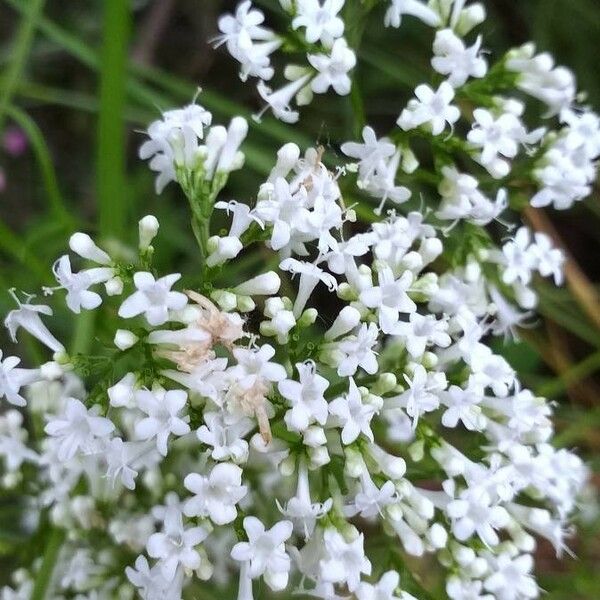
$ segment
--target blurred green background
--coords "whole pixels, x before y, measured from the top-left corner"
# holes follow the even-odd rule
[[[183,272],[195,269],[195,246],[187,222],[187,206],[173,185],[156,198],[152,174],[135,156],[142,137],[140,131],[163,110],[190,102],[198,85],[204,89],[199,101],[213,112],[218,123],[236,114],[249,115],[261,106],[253,86],[238,82],[235,63],[221,50],[213,52],[207,41],[217,32],[216,17],[236,4],[219,0],[76,0],[0,0],[0,314],[10,309],[9,287],[32,292],[52,283],[50,265],[66,248],[68,234],[80,228],[98,234],[106,244],[135,244],[138,218],[148,213],[157,214],[162,225],[156,254],[161,262]],[[534,227],[551,228],[572,256],[568,286],[558,291],[549,286],[539,288],[541,298],[539,328],[524,333],[525,342],[498,348],[520,372],[525,384],[557,401],[558,443],[577,448],[597,473],[600,464],[600,310],[597,291],[600,278],[600,197],[598,193],[569,212],[532,215]],[[592,105],[600,110],[600,71],[597,48],[600,35],[600,4],[599,0],[484,0],[490,15],[482,30],[485,46],[496,58],[507,48],[532,39],[574,70]],[[383,30],[383,5],[375,10],[366,24],[353,22],[350,40],[364,26],[356,78],[365,102],[365,118],[383,132],[390,128],[415,85],[428,78],[432,31],[407,17],[400,30]],[[304,111],[301,130],[266,118],[260,128],[252,127],[246,146],[247,168],[235,174],[226,192],[227,197],[251,200],[272,163],[277,147],[290,140],[305,147],[319,143],[334,153],[356,128],[350,99],[327,96]],[[576,558],[556,561],[552,549],[541,543],[537,566],[548,600],[594,600],[600,597],[600,521],[592,509],[586,509],[577,537],[571,542]],[[63,339],[71,339],[71,349],[85,350],[103,330],[88,314],[75,320],[65,312],[58,312],[56,326]],[[252,254],[232,266],[243,276],[262,258]],[[32,362],[41,351],[30,341],[21,350]],[[278,21],[276,0],[255,0],[258,5],[275,8],[273,22]],[[8,348],[5,333],[0,331],[0,347]],[[8,573],[0,560],[0,584]]]

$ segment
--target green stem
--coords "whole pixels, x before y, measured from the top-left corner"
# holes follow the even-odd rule
[[[45,549],[41,566],[36,577],[33,591],[30,600],[43,600],[48,598],[49,587],[52,580],[52,575],[66,535],[64,529],[53,528],[50,533]]]
[[[204,282],[204,275],[206,271],[206,259],[208,255],[208,240],[210,236],[210,220],[194,212],[192,216],[191,223],[192,229],[200,251],[200,263],[203,282]]]
[[[104,26],[100,73],[100,109],[98,125],[97,165],[96,180],[99,209],[99,225],[101,236],[108,237],[122,238],[126,222],[126,180],[125,131],[123,117],[126,104],[127,57],[130,15],[129,3],[124,0],[104,0]]]
[[[12,52],[12,58],[5,77],[3,86],[0,90],[0,133],[2,130],[6,113],[20,80],[25,67],[32,43],[37,23],[43,11],[45,0],[31,0],[23,10],[23,16],[17,33]]]

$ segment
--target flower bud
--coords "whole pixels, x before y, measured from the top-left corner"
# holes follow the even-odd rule
[[[359,451],[351,447],[347,447],[345,450],[346,461],[345,465],[345,469],[349,476],[355,478],[359,478],[366,468],[363,457]]]
[[[484,6],[478,2],[465,8],[462,12],[456,26],[456,31],[459,36],[465,36],[473,29],[482,23],[483,23],[486,17],[486,12]]]
[[[351,306],[345,306],[334,321],[331,327],[324,334],[325,339],[330,340],[336,339],[347,333],[356,327],[360,322],[360,314],[358,310]]]
[[[456,559],[457,563],[463,567],[465,567],[472,564],[476,557],[474,550],[470,548],[461,545],[456,547],[453,551],[454,558]]]
[[[311,326],[316,320],[318,316],[318,311],[314,308],[311,308],[304,310],[297,323],[299,328],[305,328]]]
[[[110,405],[114,407],[124,407],[131,408],[134,400],[134,392],[136,381],[136,376],[132,373],[128,373],[118,382],[107,390]]]
[[[159,229],[159,223],[156,217],[152,215],[147,215],[140,220],[138,224],[139,234],[139,249],[143,252],[149,248]]]
[[[438,365],[439,359],[437,355],[432,352],[428,351],[423,354],[422,361],[422,365],[428,370],[433,370]]]
[[[109,255],[98,247],[94,242],[90,236],[84,233],[78,232],[72,235],[69,241],[69,245],[71,250],[83,258],[104,265],[110,264],[111,260]]]
[[[378,379],[372,387],[371,389],[373,393],[382,396],[393,391],[397,384],[397,380],[396,376],[392,373],[383,373],[379,375]]]
[[[253,299],[249,296],[237,296],[237,308],[240,312],[245,313],[250,312],[256,308],[256,305]]]
[[[424,455],[424,443],[421,439],[412,444],[408,449],[409,454],[411,458],[414,462],[418,462],[423,459]]]
[[[300,149],[295,143],[287,143],[278,150],[277,155],[277,161],[269,176],[269,182],[273,182],[279,177],[285,178],[290,172],[296,164],[300,156]]]
[[[354,289],[346,282],[342,282],[338,287],[337,292],[338,297],[343,300],[349,302],[357,299],[357,295]]]
[[[423,260],[420,254],[415,251],[411,251],[404,256],[401,261],[401,265],[407,269],[413,271],[419,271],[423,266]]]
[[[273,271],[269,271],[269,272],[259,275],[235,287],[232,291],[237,294],[246,296],[263,295],[269,296],[278,293],[281,284],[281,280],[277,273]]]
[[[316,469],[325,465],[329,463],[331,459],[326,445],[316,447],[307,449],[307,453],[310,461],[310,469]]]
[[[123,280],[119,277],[113,277],[105,283],[105,288],[108,296],[115,296],[120,295],[123,291]]]
[[[209,248],[212,252],[206,260],[206,264],[210,267],[216,266],[226,261],[236,257],[243,248],[241,241],[236,237],[229,236],[223,237],[214,236],[209,239]]]
[[[442,525],[438,523],[434,523],[429,530],[427,534],[427,539],[435,549],[440,549],[445,547],[447,543],[448,539],[448,534]]]
[[[419,249],[419,253],[421,256],[425,265],[432,262],[442,254],[443,250],[443,245],[440,239],[436,238],[428,238],[423,240],[421,244]]]
[[[114,343],[116,347],[122,351],[129,349],[137,343],[139,339],[134,333],[128,330],[120,329],[116,331],[114,339]]]
[[[223,311],[228,312],[234,310],[237,306],[238,298],[234,293],[224,290],[217,290],[211,293],[211,297],[219,306]]]
[[[386,511],[390,518],[395,521],[400,521],[403,517],[403,512],[402,507],[398,504],[391,504],[386,507]]]
[[[243,166],[244,155],[238,150],[246,136],[248,131],[248,122],[242,117],[237,116],[232,119],[228,128],[226,141],[221,151],[216,171],[229,172]]]
[[[43,364],[40,369],[40,373],[43,378],[48,381],[52,381],[58,379],[63,375],[63,371],[59,364],[53,361],[50,361]]]
[[[291,476],[295,472],[296,464],[296,457],[293,455],[289,455],[280,462],[279,466],[279,470],[282,476],[287,477]]]
[[[324,445],[328,442],[327,441],[324,430],[323,428],[315,425],[309,427],[304,431],[303,436],[303,441],[304,445],[314,448]]]
[[[403,171],[409,174],[413,173],[419,166],[419,162],[416,156],[410,147],[408,145],[402,148],[402,152],[401,167]]]

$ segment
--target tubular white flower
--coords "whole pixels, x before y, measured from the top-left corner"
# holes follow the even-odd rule
[[[5,319],[4,324],[8,331],[13,342],[17,342],[16,334],[20,327],[24,329],[55,353],[59,353],[65,350],[64,346],[52,335],[41,319],[40,315],[52,316],[53,312],[51,308],[46,305],[33,305],[28,302],[21,304],[13,290],[11,294],[17,303],[19,308],[10,311]]]

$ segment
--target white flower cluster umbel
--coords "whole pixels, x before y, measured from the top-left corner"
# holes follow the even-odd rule
[[[513,368],[489,343],[496,336],[514,335],[536,307],[535,280],[548,277],[559,286],[565,257],[547,236],[522,226],[506,238],[524,196],[535,206],[566,208],[589,194],[600,149],[599,117],[576,103],[574,75],[528,45],[510,53],[489,70],[480,39],[464,39],[484,17],[482,5],[449,0],[391,0],[385,20],[397,28],[405,17],[416,17],[434,28],[432,67],[446,79],[436,88],[420,84],[406,108],[399,107],[398,127],[381,138],[367,125],[362,140],[342,144],[346,163],[332,167],[322,148],[302,150],[293,143],[284,144],[252,204],[216,199],[231,172],[243,166],[247,121],[237,116],[227,128],[212,124],[212,115],[198,104],[167,112],[150,126],[140,154],[157,174],[157,190],[177,181],[189,202],[203,265],[189,274],[158,274],[153,267],[153,240],[160,226],[152,215],[139,221],[139,256],[134,262],[101,248],[84,232],[70,237],[71,252],[55,261],[56,288],[44,288],[46,294],[63,294],[70,311],[103,310],[112,343],[98,355],[71,354],[45,325],[53,310],[13,291],[17,306],[4,320],[11,337],[31,335],[48,348],[51,360],[36,368],[23,368],[15,356],[0,355],[0,398],[11,406],[0,415],[0,455],[4,460],[3,485],[32,495],[32,520],[44,512],[55,529],[67,531],[51,580],[53,598],[103,599],[140,597],[151,600],[199,597],[198,586],[221,585],[239,577],[238,600],[252,600],[254,582],[327,600],[418,600],[420,585],[409,573],[404,557],[436,554],[451,600],[525,600],[539,597],[532,557],[538,537],[549,539],[559,554],[566,550],[570,519],[589,473],[578,456],[553,446],[552,405],[522,386]],[[280,0],[296,39],[299,34],[310,65],[285,69],[292,83],[274,93],[263,83],[274,75],[269,55],[289,41],[263,26],[264,15],[248,0],[219,22],[222,42],[242,65],[242,77],[259,77],[259,89],[277,116],[291,122],[299,116],[289,105],[295,95],[300,104],[331,86],[339,94],[349,93],[355,57],[344,39],[344,0]],[[15,574],[15,589],[4,588],[1,598],[28,598],[48,557]],[[228,275],[232,260],[260,251],[262,266],[245,282]],[[547,106],[545,126],[531,129],[524,118],[526,94]],[[371,226],[357,228],[356,198],[364,207],[375,198]],[[226,235],[210,235],[214,208],[231,217]],[[433,159],[425,162],[411,143],[428,141]]]

